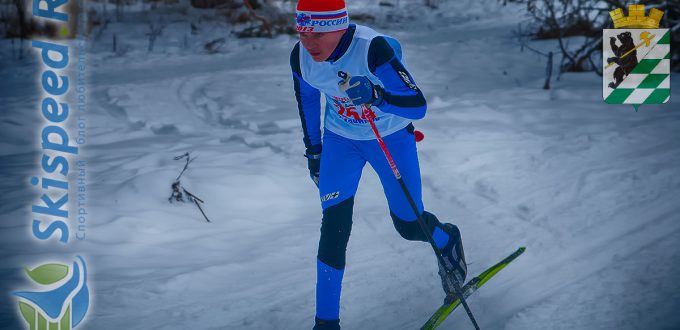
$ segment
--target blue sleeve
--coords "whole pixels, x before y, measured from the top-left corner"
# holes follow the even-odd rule
[[[308,84],[302,77],[299,60],[299,41],[291,52],[290,63],[293,77],[295,94],[303,130],[303,141],[306,148],[314,152],[320,151],[321,145],[320,114],[321,116],[320,101],[320,91]]]
[[[425,98],[410,74],[405,68],[401,62],[401,50],[398,46],[398,55],[385,37],[376,37],[371,41],[368,54],[368,63],[370,71],[379,78],[384,87],[380,88],[383,96],[383,101],[376,106],[382,111],[390,113],[410,119],[420,119],[424,117],[427,107]]]

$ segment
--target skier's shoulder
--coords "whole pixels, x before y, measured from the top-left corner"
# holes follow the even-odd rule
[[[301,74],[300,63],[300,43],[298,40],[295,45],[291,51],[290,58],[290,62],[291,70],[299,75]]]
[[[372,72],[377,68],[393,59],[396,56],[400,61],[401,57],[401,47],[397,41],[386,36],[377,36],[371,40],[371,42],[369,46],[367,58],[369,67]]]
[[[375,30],[372,28],[367,26],[355,24],[356,30],[355,34],[355,38],[360,39],[367,40],[369,43],[380,42],[387,40],[390,45],[393,44],[393,41],[398,43],[395,38],[391,36]]]
[[[370,27],[358,24],[354,24],[355,26],[354,39],[357,40],[365,41],[369,43],[375,38],[378,37],[383,36],[385,35],[377,31]]]

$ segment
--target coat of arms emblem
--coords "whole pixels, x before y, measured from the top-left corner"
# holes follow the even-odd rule
[[[614,29],[603,29],[603,97],[605,102],[609,104],[633,104],[636,109],[642,104],[660,104],[668,102],[670,95],[670,29],[659,28],[664,12],[653,7],[646,16],[644,5],[631,4],[628,8],[628,16],[624,15],[623,10],[619,8],[609,12],[614,24]]]

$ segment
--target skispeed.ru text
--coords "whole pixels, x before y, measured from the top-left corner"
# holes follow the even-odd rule
[[[40,55],[42,71],[39,75],[41,99],[39,103],[39,109],[45,121],[40,133],[40,146],[42,153],[39,161],[41,173],[30,178],[30,183],[41,188],[41,194],[39,198],[31,207],[33,219],[31,230],[33,236],[39,240],[58,239],[59,242],[66,244],[69,240],[69,228],[68,224],[69,214],[69,186],[68,177],[70,166],[70,157],[78,154],[78,147],[71,144],[66,124],[69,117],[69,106],[66,100],[69,90],[69,78],[67,73],[69,62],[69,46],[48,41],[40,41],[36,40],[32,42],[32,47],[38,51]],[[34,1],[33,11],[35,16],[67,22],[69,15],[55,10],[66,2],[63,1],[49,2]],[[39,3],[47,4],[46,9],[41,7]]]

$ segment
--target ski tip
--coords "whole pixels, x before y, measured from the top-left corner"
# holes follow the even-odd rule
[[[526,247],[524,246],[520,246],[522,247],[519,247],[518,251],[521,253],[523,253],[526,249]]]

